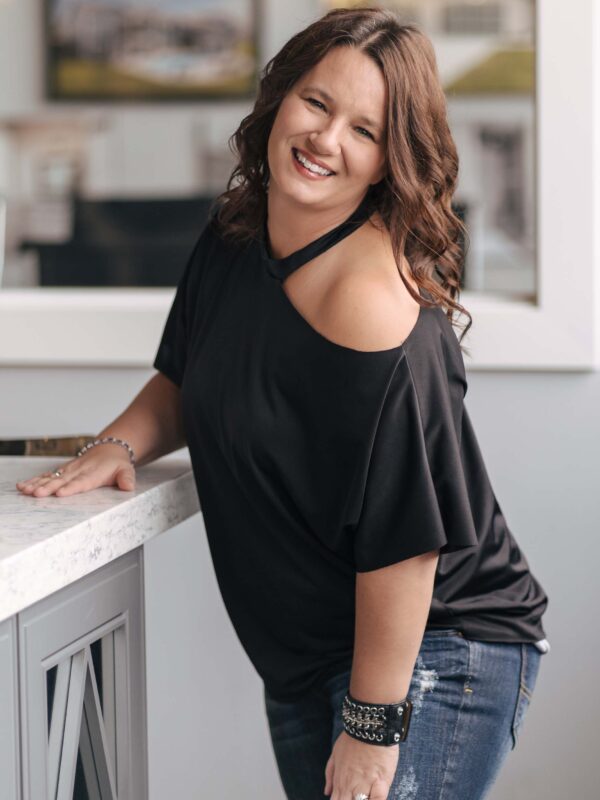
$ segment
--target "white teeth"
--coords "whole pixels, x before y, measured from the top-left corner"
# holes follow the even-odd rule
[[[314,164],[307,159],[298,151],[294,149],[294,154],[297,160],[305,166],[309,170],[318,174],[325,175],[330,175],[334,173],[323,168],[318,165]]]

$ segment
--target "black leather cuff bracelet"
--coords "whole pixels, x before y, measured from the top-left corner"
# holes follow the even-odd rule
[[[343,699],[342,713],[344,729],[350,736],[361,741],[377,745],[390,746],[405,740],[407,736],[412,708],[412,702],[407,698],[401,702],[393,704],[374,704],[356,701],[348,692]]]

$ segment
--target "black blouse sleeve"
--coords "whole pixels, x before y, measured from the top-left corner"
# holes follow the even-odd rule
[[[163,373],[178,386],[182,384],[187,355],[187,351],[194,311],[197,304],[201,266],[205,253],[209,232],[210,219],[200,234],[187,261],[181,277],[177,285],[175,295],[167,317],[153,364],[154,368]]]
[[[356,572],[374,570],[437,549],[441,554],[477,545],[478,540],[470,505],[466,474],[461,456],[462,399],[465,392],[451,389],[443,368],[433,358],[430,365],[415,364],[414,376],[407,358],[404,354],[396,366],[384,399],[371,450],[360,515],[354,531],[354,551]]]

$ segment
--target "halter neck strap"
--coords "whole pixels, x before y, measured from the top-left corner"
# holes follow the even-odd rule
[[[262,235],[259,241],[262,257],[270,273],[282,281],[290,275],[293,271],[322,253],[347,236],[370,217],[371,199],[368,191],[360,204],[348,217],[332,229],[311,242],[282,258],[276,258],[272,257],[269,250],[267,220],[266,213],[262,225]]]

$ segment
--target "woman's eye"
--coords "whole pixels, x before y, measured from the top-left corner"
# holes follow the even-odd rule
[[[361,131],[361,135],[369,138],[374,141],[374,137],[369,131],[361,127],[357,127],[356,130]],[[319,107],[325,109],[324,104],[314,98],[310,97],[305,100],[311,104],[315,104]]]

